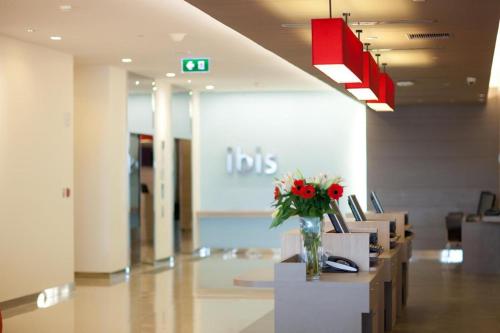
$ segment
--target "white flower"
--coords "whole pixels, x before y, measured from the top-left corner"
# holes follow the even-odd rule
[[[290,173],[288,173],[284,175],[283,182],[283,188],[285,192],[290,192],[293,185],[293,181],[294,179],[292,174]]]
[[[324,174],[321,180],[321,187],[325,189],[328,188],[331,183],[327,174]]]

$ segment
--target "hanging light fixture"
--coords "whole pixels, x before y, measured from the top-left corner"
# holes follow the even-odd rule
[[[363,48],[361,43],[348,26],[347,22],[347,18],[350,14],[344,12],[345,20],[338,18],[332,18],[331,1],[330,1],[330,18],[324,19],[312,19],[311,23],[312,37],[312,62],[315,67],[332,79],[338,83],[357,83],[362,82],[363,72],[363,62],[362,58]]]
[[[377,100],[379,92],[379,77],[380,75],[378,67],[369,51],[369,43],[366,43],[366,50],[363,54],[363,75],[361,83],[349,83],[345,85],[345,88],[359,100]],[[358,30],[356,31],[359,33],[362,31]]]
[[[379,76],[379,89],[378,100],[367,101],[367,106],[375,111],[382,112],[387,112],[394,111],[395,107],[395,90],[393,81],[389,75],[385,72],[385,68],[387,64],[383,64],[384,71]]]

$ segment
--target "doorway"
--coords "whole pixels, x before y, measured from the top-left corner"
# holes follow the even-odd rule
[[[130,244],[130,262],[131,266],[138,265],[142,263],[153,263],[154,259],[154,219],[153,192],[154,188],[153,155],[153,137],[148,135],[130,134],[129,154],[130,158],[129,179],[129,196],[130,208],[129,212]]]
[[[136,134],[131,134],[129,141],[129,213],[130,247],[130,264],[133,266],[140,263],[140,187],[140,137]]]
[[[194,250],[192,242],[192,225],[193,221],[192,210],[192,181],[191,158],[191,140],[185,139],[175,139],[175,194],[174,217],[174,247],[176,253],[190,253]]]

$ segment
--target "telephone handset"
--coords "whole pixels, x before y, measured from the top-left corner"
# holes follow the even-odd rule
[[[324,263],[323,272],[332,273],[355,273],[359,272],[359,267],[351,260],[343,257],[335,256],[328,256]]]

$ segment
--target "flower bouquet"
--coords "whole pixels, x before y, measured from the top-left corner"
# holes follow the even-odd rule
[[[340,184],[342,178],[329,178],[325,173],[310,179],[306,179],[299,171],[294,174],[287,174],[281,179],[277,179],[275,183],[273,208],[275,207],[271,228],[277,227],[292,216],[300,216],[300,229],[303,242],[302,255],[303,259],[306,263],[306,270],[308,279],[319,279],[321,269],[320,264],[322,253],[321,243],[322,225],[322,218],[325,213],[334,213],[330,204],[332,200],[337,200],[343,195],[343,188]]]

